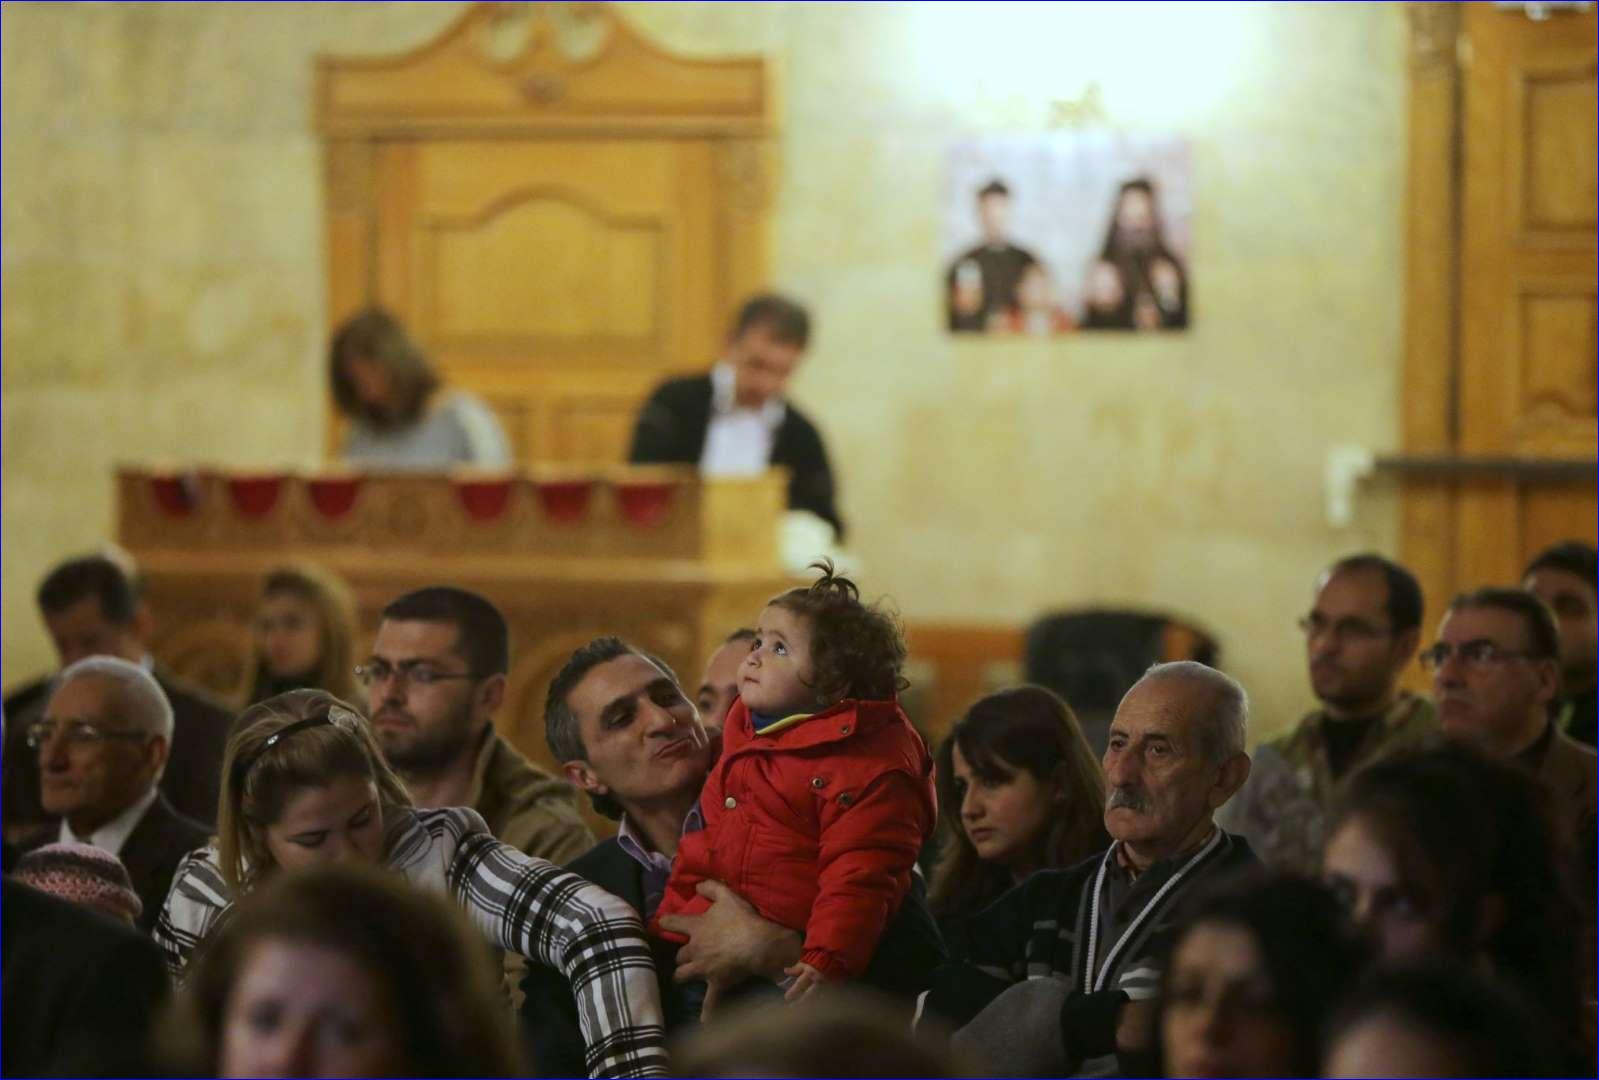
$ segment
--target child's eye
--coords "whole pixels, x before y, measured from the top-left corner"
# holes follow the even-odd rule
[[[787,655],[788,650],[782,642],[779,642],[774,644],[772,651],[778,655]]]

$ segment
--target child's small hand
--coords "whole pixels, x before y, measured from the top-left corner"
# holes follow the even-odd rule
[[[794,981],[785,993],[785,1001],[792,1003],[801,1001],[813,993],[824,981],[822,974],[812,966],[802,961],[784,969],[785,974],[794,977]]]

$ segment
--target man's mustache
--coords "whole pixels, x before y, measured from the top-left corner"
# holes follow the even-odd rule
[[[1149,798],[1148,793],[1138,788],[1123,786],[1117,786],[1112,788],[1106,803],[1106,810],[1124,808],[1136,812],[1143,812],[1149,810]]]

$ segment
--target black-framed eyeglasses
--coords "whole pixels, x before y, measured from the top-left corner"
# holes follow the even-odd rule
[[[1352,617],[1333,620],[1329,620],[1317,614],[1313,613],[1300,617],[1296,624],[1308,639],[1330,635],[1340,641],[1357,642],[1368,642],[1395,635],[1393,629],[1377,626],[1364,620]]]
[[[474,680],[486,677],[475,673],[457,673],[445,671],[428,661],[405,661],[393,666],[385,661],[374,659],[356,667],[354,672],[358,680],[366,687],[388,682],[392,678],[405,685],[429,686],[439,682],[457,680]]]
[[[97,745],[107,741],[118,740],[143,741],[153,737],[150,733],[136,730],[109,730],[98,724],[84,720],[62,720],[45,719],[29,724],[25,730],[26,746],[37,752],[59,731],[59,740],[69,747],[83,747]]]
[[[1529,651],[1504,649],[1488,639],[1475,639],[1456,646],[1446,642],[1439,642],[1421,652],[1418,657],[1423,668],[1429,671],[1435,671],[1446,663],[1451,656],[1458,656],[1463,664],[1469,668],[1483,670],[1495,664],[1517,659],[1541,659],[1539,655]]]

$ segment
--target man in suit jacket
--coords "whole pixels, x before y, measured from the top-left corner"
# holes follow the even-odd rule
[[[835,502],[835,483],[821,436],[812,422],[783,396],[786,384],[801,360],[809,338],[809,315],[803,307],[784,297],[766,293],[746,301],[735,320],[721,361],[706,375],[668,380],[651,393],[636,421],[629,458],[632,463],[693,463],[707,476],[746,475],[761,472],[772,464],[790,469],[789,507],[810,512],[830,523],[839,537],[845,532]]]
[[[546,737],[573,783],[588,792],[596,809],[620,822],[618,833],[569,864],[569,868],[625,900],[647,920],[660,903],[680,835],[699,827],[697,800],[716,753],[694,708],[670,669],[614,637],[602,637],[579,649],[552,681],[546,703]],[[773,983],[800,955],[800,933],[763,920],[749,904],[723,886],[709,883],[716,900],[704,915],[682,917],[672,925],[692,939],[679,950],[654,940],[667,1028],[695,1022],[700,1002],[681,985],[688,980],[708,980],[714,993],[779,995]],[[908,1022],[917,992],[944,958],[943,944],[926,904],[925,887],[918,878],[885,932],[862,982],[901,999]],[[533,967],[524,983],[523,1022],[541,1076],[581,1075],[584,1053],[570,987],[557,971]]]
[[[116,656],[151,668],[148,645],[153,624],[130,573],[111,559],[99,555],[69,560],[54,569],[41,584],[36,598],[63,668],[91,655]],[[157,670],[153,673],[171,707],[174,723],[161,790],[177,812],[207,825],[215,820],[222,754],[235,717],[228,708],[203,693]],[[58,682],[53,676],[25,686],[4,699],[7,727],[2,788],[5,835],[14,841],[55,820],[41,806],[37,759],[22,745],[26,727],[39,719]]]
[[[186,853],[207,843],[209,828],[176,812],[156,785],[166,764],[174,724],[172,710],[158,683],[140,666],[119,658],[99,656],[82,659],[64,670],[41,718],[31,724],[23,737],[38,756],[43,809],[60,819],[57,826],[39,831],[24,846],[60,841],[93,844],[121,858],[144,907],[138,925],[147,931],[155,924],[178,864]]]

